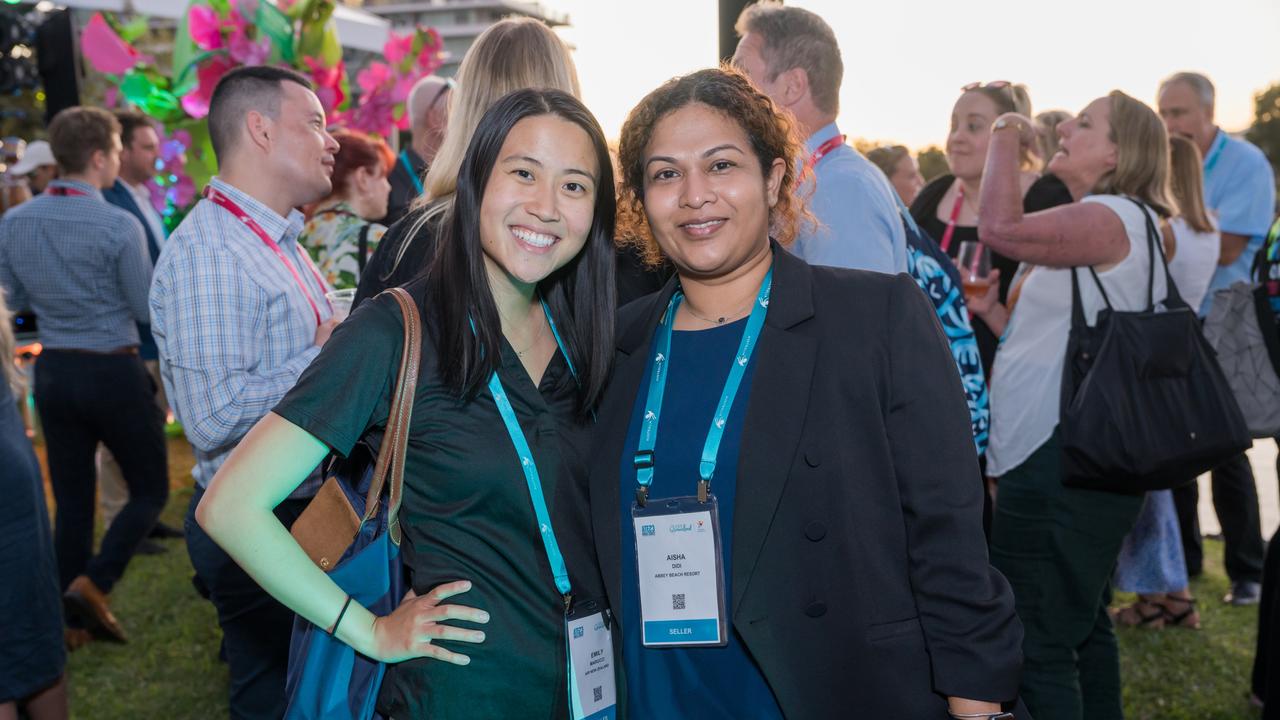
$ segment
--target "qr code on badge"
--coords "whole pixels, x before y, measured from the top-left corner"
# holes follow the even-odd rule
[[[593,693],[593,701],[598,703],[602,701],[603,691],[602,686],[595,686],[592,691]]]
[[[672,594],[672,610],[683,610],[686,608],[685,597],[684,593]]]

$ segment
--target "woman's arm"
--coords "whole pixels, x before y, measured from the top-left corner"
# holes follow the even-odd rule
[[[286,498],[328,454],[328,447],[309,433],[276,414],[268,413],[243,439],[212,480],[195,513],[200,525],[259,585],[280,602],[320,628],[331,628],[346,602],[347,594],[316,566],[272,512]],[[410,594],[391,615],[379,618],[353,600],[333,634],[362,654],[389,663],[424,656],[464,665],[470,660],[431,643],[437,639],[477,643],[483,641],[485,633],[441,624],[448,619],[487,623],[489,614],[475,608],[439,604],[442,600],[470,589],[470,582],[458,581],[437,587],[421,598]]]
[[[1123,260],[1129,252],[1129,242],[1123,222],[1112,210],[1096,204],[1078,202],[1027,215],[1023,214],[1018,155],[1020,143],[1034,137],[1033,125],[1024,116],[1007,113],[997,120],[992,132],[983,179],[978,230],[980,239],[995,251],[1016,260],[1053,267],[1112,265]]]

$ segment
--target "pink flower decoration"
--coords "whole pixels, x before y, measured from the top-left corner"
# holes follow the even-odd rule
[[[209,103],[215,87],[220,79],[235,66],[234,62],[226,56],[218,56],[212,58],[197,69],[197,87],[181,98],[181,105],[190,116],[197,119],[205,117],[209,110]]]
[[[402,36],[398,35],[394,32],[389,32],[387,41],[384,47],[384,54],[388,62],[392,65],[399,65],[411,52],[414,39],[414,33],[409,33]]]
[[[356,80],[363,93],[376,93],[392,79],[392,69],[384,63],[373,61],[361,72]]]
[[[140,62],[152,62],[152,58],[141,54],[117,34],[98,12],[90,20],[81,34],[81,45],[83,53],[97,71],[108,74],[121,75],[130,70]]]
[[[193,5],[189,8],[187,18],[188,32],[193,42],[202,50],[208,51],[223,48],[221,20],[216,11],[207,6]]]
[[[228,44],[228,50],[231,58],[242,65],[256,65],[263,64],[270,55],[271,44],[269,38],[264,38],[255,41],[249,38],[242,28],[235,28],[232,32]]]
[[[342,89],[342,80],[345,75],[345,65],[340,62],[332,67],[326,67],[314,57],[303,58],[315,87],[315,92],[328,116],[332,116],[336,109],[345,99],[345,95]]]

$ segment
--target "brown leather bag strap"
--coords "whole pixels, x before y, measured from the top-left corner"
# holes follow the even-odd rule
[[[404,338],[401,359],[387,425],[376,463],[373,477],[366,500],[366,509],[362,522],[366,522],[376,515],[380,496],[390,474],[389,511],[388,524],[391,541],[398,545],[401,537],[398,516],[401,503],[406,451],[412,410],[420,364],[421,346],[421,321],[415,302],[405,290],[397,287],[387,290],[397,301],[404,317]]]

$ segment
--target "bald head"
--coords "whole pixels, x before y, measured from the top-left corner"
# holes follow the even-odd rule
[[[443,138],[447,124],[448,114],[449,96],[453,88],[453,80],[432,75],[421,79],[412,88],[407,99],[406,108],[412,122],[412,140],[414,151],[428,163],[432,161]]]

